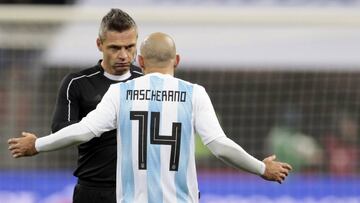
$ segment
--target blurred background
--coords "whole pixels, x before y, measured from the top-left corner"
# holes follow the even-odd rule
[[[269,202],[291,203],[296,202],[360,202],[360,90],[360,0],[166,0],[101,0],[0,0],[0,203],[70,203],[75,179],[71,173],[75,167],[77,154],[76,147],[69,148],[28,158],[12,159],[7,148],[7,140],[25,130],[43,135],[49,134],[51,120],[58,88],[63,77],[67,74],[94,65],[101,57],[95,43],[101,18],[114,6],[130,13],[139,26],[139,42],[148,34],[158,31],[169,33],[175,40],[182,60],[176,76],[202,85],[207,89],[225,133],[251,154],[260,159],[275,153],[279,159],[293,165],[294,171],[284,184],[269,183],[256,176],[233,170],[218,160],[198,141],[196,154],[202,203]]]

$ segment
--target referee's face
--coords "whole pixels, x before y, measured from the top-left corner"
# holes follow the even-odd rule
[[[105,71],[111,74],[116,75],[121,75],[126,73],[130,68],[130,66],[134,59],[136,54],[137,31],[135,27],[131,29],[123,32],[109,31],[105,32],[103,37],[97,39],[97,45],[99,49],[103,54],[103,60],[101,64]]]

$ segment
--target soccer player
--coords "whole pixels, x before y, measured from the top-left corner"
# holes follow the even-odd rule
[[[136,47],[138,35],[136,23],[128,14],[119,9],[111,9],[103,18],[100,25],[99,36],[96,41],[98,49],[102,52],[103,59],[94,66],[69,75],[65,77],[61,85],[53,118],[52,131],[56,132],[64,127],[78,122],[90,112],[95,109],[97,105],[111,84],[127,81],[142,75],[140,68],[133,65],[132,64],[136,56]],[[117,155],[116,144],[116,129],[105,132],[100,136],[78,145],[78,164],[73,174],[78,178],[78,182],[74,190],[73,203],[88,203],[92,202],[97,203],[103,202],[112,203],[116,203],[116,159]]]
[[[290,165],[275,160],[275,156],[271,156],[260,161],[248,154],[238,145],[226,137],[218,121],[210,99],[203,87],[174,77],[174,71],[179,63],[180,57],[176,53],[175,45],[171,37],[163,33],[153,33],[145,39],[141,45],[138,61],[146,75],[124,83],[112,84],[95,110],[91,112],[78,123],[74,124],[46,137],[38,138],[33,134],[24,132],[21,138],[13,138],[8,141],[11,152],[14,157],[29,156],[42,152],[49,151],[77,143],[81,143],[95,137],[99,137],[102,133],[117,128],[118,153],[117,162],[117,202],[141,203],[150,202],[184,202],[195,203],[199,202],[194,150],[194,134],[198,132],[204,144],[219,158],[234,167],[261,176],[267,180],[283,182],[291,169]]]

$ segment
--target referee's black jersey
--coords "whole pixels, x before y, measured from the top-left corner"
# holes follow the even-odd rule
[[[115,81],[104,76],[104,71],[101,65],[101,60],[99,63],[93,67],[74,73],[67,75],[62,82],[58,96],[52,124],[52,131],[55,132],[66,126],[79,122],[84,117],[91,111],[94,110],[111,84],[122,82],[136,78],[142,75],[141,69],[135,66],[131,66],[130,71],[131,75],[128,79],[121,81]],[[74,174],[80,181],[93,183],[100,187],[115,187],[116,177],[116,159],[117,155],[116,138],[116,130],[112,130],[104,134],[78,146],[78,164]]]

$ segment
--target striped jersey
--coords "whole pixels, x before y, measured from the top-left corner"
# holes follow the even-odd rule
[[[202,141],[205,145],[217,138],[225,135],[218,121],[212,104],[208,95],[202,86],[185,81],[166,74],[152,73],[139,78],[126,82],[111,85],[96,109],[88,114],[81,122],[91,130],[96,136],[100,136],[103,132],[117,128],[117,180],[116,184],[117,192],[117,202],[126,203],[198,203],[198,187],[195,163],[195,153],[194,136],[196,132],[200,135]]]

